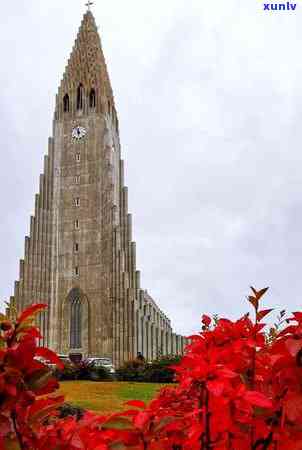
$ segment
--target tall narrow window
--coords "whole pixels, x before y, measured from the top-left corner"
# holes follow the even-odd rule
[[[145,331],[144,322],[144,318],[141,318],[141,337],[142,345],[141,343],[142,347],[141,346],[142,350],[142,353],[144,356],[145,352],[145,341],[144,337]]]
[[[78,197],[76,198],[75,199],[75,206],[78,206],[76,207],[80,206],[80,198]]]
[[[70,332],[70,347],[73,349],[80,349],[81,347],[81,336],[82,332],[81,321],[82,314],[81,313],[81,301],[79,297],[77,297],[72,301],[71,305],[71,309]]]
[[[76,161],[79,162],[80,162],[81,158],[81,157],[80,153],[77,153],[76,156]]]
[[[165,356],[164,347],[164,332],[165,331],[161,330],[161,336],[160,343],[161,341],[160,349],[162,357],[164,354]]]
[[[75,243],[74,250],[77,254],[79,251],[79,244],[77,243]]]
[[[92,107],[92,109],[96,107],[96,94],[94,89],[92,88],[90,92],[89,99],[89,105],[91,109]]]
[[[77,90],[77,110],[82,110],[83,108],[83,86],[84,85],[80,84]]]
[[[79,268],[77,265],[75,268],[75,275],[78,276],[79,276]]]
[[[63,108],[64,112],[69,112],[70,108],[69,100],[69,96],[70,95],[66,94],[63,99]]]
[[[80,184],[80,176],[78,175],[76,176],[75,177],[75,184]]]
[[[79,229],[79,220],[76,220],[75,223],[75,229]]]

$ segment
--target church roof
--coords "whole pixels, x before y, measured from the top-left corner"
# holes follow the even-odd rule
[[[101,96],[110,101],[113,106],[114,103],[113,94],[100,38],[95,20],[92,13],[89,9],[84,15],[70,56],[63,76],[59,90],[59,96],[62,97],[67,92],[75,92],[80,83],[87,89],[94,88],[100,92]]]

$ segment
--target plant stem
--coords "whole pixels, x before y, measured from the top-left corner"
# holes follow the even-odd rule
[[[209,411],[209,392],[207,388],[205,388],[205,431],[206,445],[205,449],[208,450],[210,450],[211,443],[210,428],[210,418],[211,414]]]
[[[256,343],[257,331],[255,328],[254,337],[254,347],[252,357],[251,379],[251,390],[255,390],[255,385],[256,365]],[[251,428],[251,449],[253,450],[254,447],[255,433],[254,425],[252,423]],[[257,326],[258,322],[258,311],[259,307],[258,302],[255,308],[255,327]],[[253,420],[254,418],[254,413],[253,411],[252,418]]]
[[[19,432],[17,420],[17,414],[15,410],[16,409],[14,409],[11,414],[11,418],[13,423],[15,433],[21,450],[26,450],[24,445],[21,433]]]
[[[204,383],[202,383],[199,401],[198,403],[199,409],[204,408],[204,412],[199,412],[199,419],[203,426],[204,430],[200,436],[201,446],[201,450],[211,450],[210,422],[211,413],[209,411],[209,392]]]
[[[203,412],[201,411],[204,405],[204,383],[202,383],[200,389],[200,395],[198,401],[199,412],[198,417],[201,424],[203,421]],[[201,445],[200,450],[204,450],[204,432],[201,433],[200,439]]]

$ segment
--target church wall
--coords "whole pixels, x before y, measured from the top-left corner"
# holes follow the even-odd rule
[[[15,285],[13,302],[19,311],[33,302],[42,301],[49,305],[49,310],[40,316],[39,324],[45,337],[44,343],[59,353],[68,353],[70,349],[70,323],[71,305],[70,294],[74,288],[80,289],[82,310],[82,348],[72,350],[81,350],[85,356],[110,356],[118,367],[123,361],[136,357],[139,350],[148,359],[156,358],[160,354],[171,353],[171,323],[147,292],[142,290],[140,284],[140,274],[136,266],[136,245],[132,237],[132,217],[128,210],[128,189],[124,183],[124,163],[121,158],[118,123],[111,86],[96,26],[92,14],[86,13],[82,22],[78,36],[58,91],[53,129],[53,137],[49,139],[48,154],[44,160],[44,172],[40,179],[40,187],[35,204],[35,214],[31,218],[29,235],[25,240],[25,252],[24,261],[20,260],[20,276]],[[72,137],[72,130],[79,125],[87,130],[84,138],[77,141]],[[96,94],[96,106],[91,106],[88,100],[92,87]],[[64,111],[64,98],[69,97]],[[78,108],[79,97],[83,107]],[[75,244],[79,244],[79,249],[75,252]]]

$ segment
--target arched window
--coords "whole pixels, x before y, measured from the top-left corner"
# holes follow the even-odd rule
[[[84,85],[80,84],[77,90],[77,110],[79,110],[83,109],[83,86]]]
[[[69,96],[70,95],[66,94],[63,99],[63,108],[64,112],[69,112],[70,108],[69,100]]]
[[[82,340],[81,336],[82,332],[81,321],[82,314],[81,313],[81,302],[80,297],[76,297],[72,300],[71,307],[70,330],[70,347],[73,349],[80,349],[82,346]]]
[[[95,108],[96,106],[96,93],[94,89],[92,88],[90,92],[89,99],[89,104],[90,108]]]

